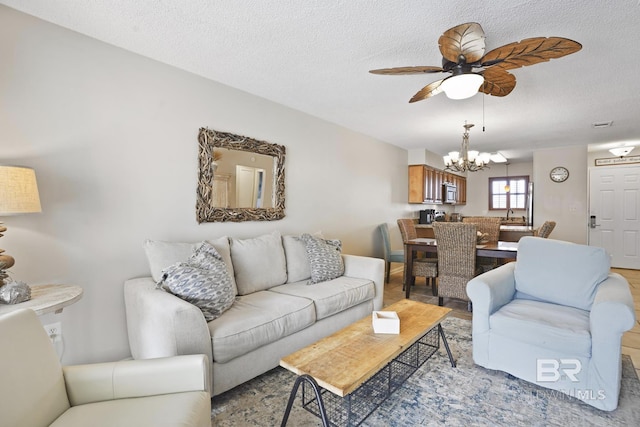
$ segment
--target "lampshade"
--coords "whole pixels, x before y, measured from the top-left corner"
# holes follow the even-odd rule
[[[481,75],[473,73],[467,73],[452,76],[445,79],[440,86],[440,87],[445,93],[448,98],[453,99],[464,99],[469,98],[477,93],[480,87],[484,81],[484,77]]]
[[[41,212],[41,207],[37,185],[35,173],[33,169],[27,167],[13,166],[0,166],[0,216],[4,216],[27,213]]]

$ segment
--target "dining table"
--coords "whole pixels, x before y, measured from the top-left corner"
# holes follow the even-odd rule
[[[418,238],[409,240],[405,242],[405,292],[406,298],[409,299],[410,295],[410,291],[415,282],[415,277],[408,272],[413,272],[413,262],[417,252],[424,252],[428,254],[437,254],[437,243],[436,239],[430,238]],[[517,254],[518,242],[496,241],[478,243],[476,247],[476,256],[503,259],[517,259]]]

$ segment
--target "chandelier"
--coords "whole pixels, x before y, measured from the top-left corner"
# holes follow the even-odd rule
[[[444,156],[445,170],[456,172],[464,172],[468,171],[473,172],[482,170],[488,167],[491,155],[490,153],[480,153],[474,150],[469,150],[469,129],[475,125],[473,124],[469,124],[465,121],[464,127],[465,129],[460,152],[456,151],[449,152],[448,155]]]

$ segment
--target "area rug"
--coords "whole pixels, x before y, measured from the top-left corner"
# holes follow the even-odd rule
[[[572,397],[525,382],[503,372],[487,370],[474,364],[472,358],[471,321],[448,317],[443,323],[450,347],[457,360],[457,368],[451,368],[443,346],[391,396],[360,425],[367,426],[481,426],[625,426],[640,425],[640,383],[629,356],[623,356],[623,372],[619,408],[611,412],[600,411]],[[279,426],[296,376],[283,368],[276,368],[252,380],[212,399],[212,426]],[[301,408],[299,395],[286,425],[291,426],[322,426],[320,420]]]

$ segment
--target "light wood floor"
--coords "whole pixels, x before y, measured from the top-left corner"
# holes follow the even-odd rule
[[[611,270],[624,276],[628,280],[634,301],[636,317],[636,323],[633,329],[624,334],[622,342],[622,353],[630,355],[637,372],[640,378],[640,270],[614,269]],[[383,305],[386,306],[391,304],[404,298],[405,293],[402,289],[402,269],[394,267],[392,263],[392,271],[389,283],[385,284],[384,300]],[[437,305],[438,301],[437,297],[432,296],[432,291],[430,286],[426,286],[423,278],[416,278],[416,284],[412,290],[411,295],[411,299]],[[467,309],[466,302],[445,298],[444,305],[453,309],[452,315],[457,317],[471,320],[472,315]]]

